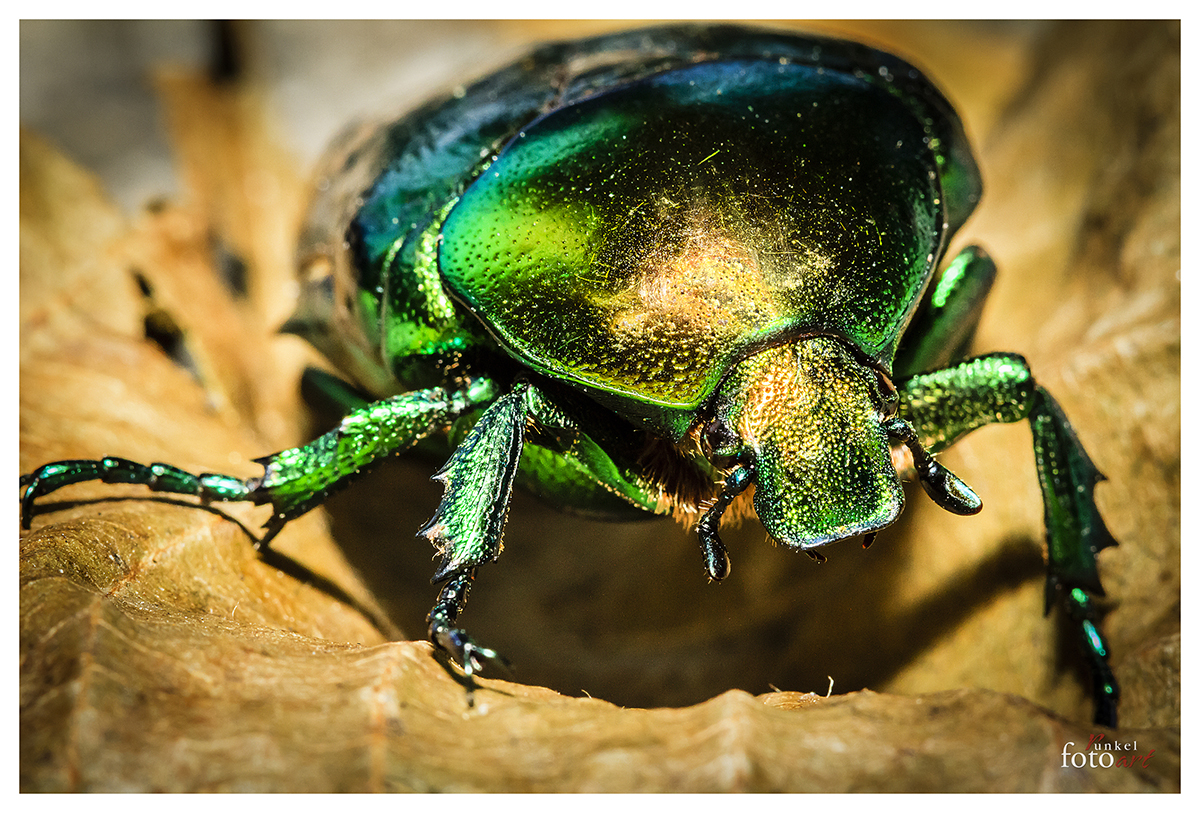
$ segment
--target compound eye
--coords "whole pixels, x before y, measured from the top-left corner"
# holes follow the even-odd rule
[[[882,397],[881,418],[885,420],[892,418],[898,413],[899,401],[899,394],[897,389],[889,377],[880,371],[877,371]]]
[[[709,422],[704,428],[702,435],[705,453],[716,468],[727,468],[733,464],[741,446],[741,439],[725,421],[718,417]]]

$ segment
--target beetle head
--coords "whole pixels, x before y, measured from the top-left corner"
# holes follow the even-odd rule
[[[713,456],[742,463],[754,469],[754,508],[769,535],[792,547],[813,548],[836,540],[874,531],[893,523],[903,507],[903,492],[891,456],[889,435],[883,423],[888,417],[888,399],[881,386],[880,375],[856,359],[841,341],[825,335],[768,348],[744,360],[734,369],[718,391],[714,418],[707,430]]]

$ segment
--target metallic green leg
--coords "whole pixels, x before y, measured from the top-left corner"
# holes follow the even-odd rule
[[[115,457],[106,457],[100,460],[69,460],[50,463],[20,478],[20,486],[26,489],[22,499],[21,523],[23,528],[29,530],[36,498],[75,483],[97,480],[107,483],[142,484],[157,492],[198,496],[207,501],[231,501],[254,500],[254,482],[218,474],[195,475],[163,463],[146,465]]]
[[[1117,544],[1101,518],[1094,499],[1094,488],[1104,477],[1091,461],[1059,406],[1044,388],[1038,387],[1036,403],[1030,416],[1039,478],[1044,499],[1049,561],[1044,610],[1048,613],[1056,596],[1060,599],[1069,617],[1081,627],[1080,643],[1091,665],[1094,684],[1095,722],[1116,728],[1119,687],[1108,664],[1109,648],[1097,625],[1097,615],[1087,593],[1104,596],[1096,564],[1096,556],[1100,550]]]
[[[440,595],[428,617],[430,640],[460,663],[469,676],[480,670],[485,660],[506,663],[497,652],[481,646],[455,624],[465,605],[477,566],[496,560],[502,549],[502,537],[513,486],[520,471],[552,491],[557,485],[556,467],[569,466],[572,473],[587,480],[592,493],[583,497],[582,504],[597,505],[596,495],[602,493],[627,506],[653,508],[657,495],[648,483],[630,474],[631,468],[620,463],[624,456],[612,454],[579,428],[578,424],[535,386],[521,382],[489,406],[459,444],[447,463],[435,478],[446,486],[443,498],[430,522],[420,531],[441,552],[441,561],[432,581],[443,585]],[[527,442],[546,454],[534,457],[534,467],[521,469]],[[621,441],[607,438],[619,446]]]
[[[1094,487],[1102,479],[1056,402],[1033,378],[1024,359],[1014,354],[994,354],[966,360],[946,369],[918,375],[900,383],[900,416],[912,424],[923,446],[934,454],[969,432],[991,423],[1030,419],[1036,463],[1044,501],[1047,547],[1046,611],[1057,597],[1067,614],[1080,629],[1080,639],[1091,668],[1095,685],[1095,722],[1115,726],[1119,690],[1108,664],[1109,649],[1097,626],[1096,612],[1087,593],[1104,596],[1096,565],[1097,552],[1116,543],[1101,518],[1094,499]]]
[[[406,393],[370,404],[347,415],[336,428],[306,446],[281,452],[259,460],[266,469],[259,488],[268,492],[275,513],[267,524],[268,541],[288,521],[319,505],[329,496],[349,483],[351,477],[380,458],[409,449],[420,440],[446,428],[459,416],[491,401],[495,395],[495,386],[490,379],[476,377],[459,390],[436,388]]]
[[[465,606],[476,566],[495,560],[502,549],[502,535],[524,441],[527,422],[545,412],[546,405],[532,386],[523,382],[489,406],[436,477],[446,489],[435,515],[419,533],[427,537],[443,555],[441,563],[433,578],[434,583],[444,582],[439,598],[428,616],[430,641],[453,657],[470,677],[481,669],[484,661],[507,662],[495,651],[477,644],[466,632],[454,625]]]
[[[48,464],[20,479],[26,489],[22,499],[22,524],[28,529],[35,500],[66,485],[91,480],[145,485],[158,492],[199,496],[204,501],[247,501],[274,506],[260,545],[266,545],[287,522],[315,507],[377,459],[405,449],[434,432],[448,427],[456,417],[486,403],[494,397],[494,385],[489,379],[474,379],[457,391],[438,388],[407,393],[368,405],[347,415],[336,428],[307,445],[259,459],[265,470],[262,477],[244,480],[221,474],[194,475],[163,463],[147,465],[112,457],[96,460],[64,461]]]
[[[433,578],[435,583],[463,574],[481,564],[494,561],[500,552],[502,535],[524,438],[529,406],[530,385],[520,384],[488,407],[442,469],[434,478],[445,486],[445,492],[436,512],[419,534],[427,537],[442,554],[442,561]]]
[[[930,294],[927,306],[907,331],[894,365],[898,377],[945,367],[951,361],[962,357],[976,329],[984,303],[996,276],[996,265],[980,247],[972,246],[964,250],[947,265]]]

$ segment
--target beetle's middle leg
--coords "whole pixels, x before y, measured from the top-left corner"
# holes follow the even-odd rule
[[[944,367],[953,360],[962,357],[974,334],[987,296],[996,277],[996,265],[980,247],[972,246],[965,249],[947,264],[929,294],[929,301],[906,331],[894,365],[898,378],[916,373]]]
[[[145,485],[157,492],[198,496],[206,502],[249,502],[272,505],[274,512],[266,524],[264,537],[258,544],[265,545],[291,520],[314,508],[377,459],[408,448],[425,437],[450,425],[459,416],[493,399],[496,388],[490,379],[476,378],[455,389],[437,388],[409,392],[363,406],[344,417],[337,427],[308,444],[259,459],[265,470],[263,476],[244,480],[223,474],[193,474],[162,463],[148,465],[113,457],[96,460],[75,460],[50,463],[20,479],[25,490],[22,500],[22,524],[28,528],[36,499],[67,485],[91,480]]]

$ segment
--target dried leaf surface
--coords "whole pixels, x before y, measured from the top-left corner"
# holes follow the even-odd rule
[[[704,583],[693,540],[669,524],[598,525],[564,517],[520,497],[514,504],[502,560],[484,571],[464,619],[476,635],[516,660],[523,685],[484,679],[470,707],[458,678],[423,642],[403,642],[387,616],[418,638],[432,597],[430,552],[412,537],[439,497],[421,463],[392,465],[295,524],[274,543],[289,559],[252,548],[265,508],[205,508],[131,487],[82,484],[52,495],[21,542],[21,784],[25,790],[1013,790],[1177,790],[1179,786],[1179,42],[1177,25],[1072,24],[1035,31],[892,25],[847,30],[917,57],[957,102],[980,149],[988,197],[961,240],[986,244],[1002,268],[976,346],[1022,352],[1064,407],[1108,481],[1096,492],[1120,547],[1100,555],[1112,611],[1106,622],[1124,689],[1122,738],[1155,755],[1133,769],[1061,769],[1063,745],[1089,739],[1087,691],[1061,630],[1041,618],[1041,511],[1026,429],[1006,426],[978,433],[947,455],[947,463],[986,499],[980,517],[951,518],[911,491],[905,519],[866,552],[844,543],[823,567],[765,544],[757,526],[728,533],[735,574],[718,588]],[[259,470],[249,459],[299,442],[305,430],[294,385],[306,351],[270,333],[287,313],[290,234],[303,197],[296,170],[265,133],[258,96],[173,74],[160,79],[191,195],[126,223],[90,178],[32,137],[21,141],[21,466],[106,454],[250,476]],[[189,373],[143,335],[148,315],[174,327],[195,362]],[[239,297],[220,281],[214,248],[228,247],[248,263],[248,292]],[[767,688],[824,689],[832,673],[838,695],[828,698]]]

